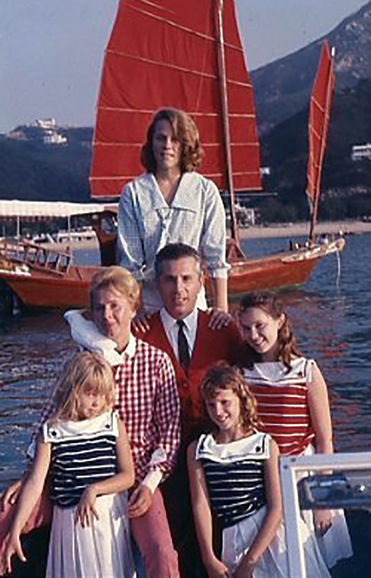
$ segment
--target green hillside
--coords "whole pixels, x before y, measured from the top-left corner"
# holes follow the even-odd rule
[[[251,72],[251,78],[254,89],[258,125],[260,134],[268,132],[272,127],[288,118],[306,106],[315,76],[322,42],[327,39],[330,46],[335,48],[335,87],[337,91],[353,87],[362,79],[367,79],[371,77],[371,2],[368,2],[357,11],[346,18],[337,26],[323,37],[293,53]]]
[[[59,131],[69,138],[67,144],[59,145],[45,145],[40,138],[40,131],[32,127],[17,127],[14,132],[22,136],[17,138],[10,138],[0,137],[0,199],[11,199],[77,201],[84,201],[89,199],[88,179],[91,155],[92,128],[63,129]]]
[[[58,129],[58,133],[68,138],[68,143],[60,145],[47,145],[43,143],[40,131],[34,127],[18,127],[12,132],[13,138],[0,137],[0,198],[7,199],[89,201],[89,188],[88,179],[91,156],[92,128]],[[351,162],[351,150],[353,145],[371,142],[371,79],[362,80],[354,87],[345,89],[335,94],[331,114],[327,149],[323,171],[320,217],[336,219],[371,215],[371,161]],[[258,204],[264,221],[292,221],[308,219],[308,205],[305,194],[307,151],[307,121],[308,107],[277,125],[261,139],[261,164],[270,167],[272,174],[263,182],[266,191],[278,191],[277,197],[270,199],[263,198]]]
[[[371,214],[371,161],[352,162],[351,157],[352,146],[356,144],[365,144],[371,141],[371,80],[361,80],[356,86],[335,94],[331,113],[327,148],[322,176],[322,186],[321,217],[326,218],[337,218],[358,217]],[[308,110],[306,109],[278,125],[262,139],[262,163],[271,167],[271,175],[265,184],[268,188],[280,191],[279,200],[280,204],[294,213],[288,221],[307,216],[307,205],[305,197],[306,171],[308,144],[307,130]]]

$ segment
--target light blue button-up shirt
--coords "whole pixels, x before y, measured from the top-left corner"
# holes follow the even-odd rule
[[[141,176],[124,187],[119,206],[118,223],[118,243],[117,247],[119,264],[129,270],[138,281],[143,281],[143,304],[148,311],[158,310],[162,304],[155,282],[154,262],[157,252],[170,243],[181,242],[194,247],[205,261],[209,276],[216,278],[226,278],[228,269],[226,261],[226,228],[224,207],[218,190],[215,184],[196,172],[188,172],[183,174],[172,203],[168,205],[161,192],[154,175],[149,173]]]

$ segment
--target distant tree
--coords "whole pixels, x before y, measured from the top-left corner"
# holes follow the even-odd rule
[[[264,222],[273,223],[278,222],[282,222],[285,218],[285,211],[283,206],[278,200],[274,199],[268,199],[261,208],[261,220]]]
[[[347,216],[350,218],[357,218],[361,216],[370,215],[371,213],[371,195],[357,195],[352,197],[348,199],[347,208]]]
[[[347,218],[347,206],[345,200],[341,198],[335,197],[331,199],[321,200],[319,207],[319,220],[341,220]]]

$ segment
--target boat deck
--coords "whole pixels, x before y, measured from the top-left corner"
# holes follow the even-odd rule
[[[25,240],[12,242],[6,241],[1,242],[0,247],[0,263],[1,267],[6,267],[7,262],[10,271],[12,269],[11,264],[17,265],[20,267],[27,266],[40,271],[46,270],[52,274],[61,275],[67,273],[72,263],[72,256],[70,252],[65,252],[58,250],[54,250],[46,248],[41,245]],[[23,268],[26,272],[26,267]]]
[[[88,286],[93,275],[99,270],[99,266],[83,266],[73,265],[72,256],[69,252],[64,252],[59,249],[51,249],[26,241],[22,241],[18,243],[1,242],[0,247],[0,269],[1,279],[6,283],[25,306],[54,308],[83,307],[88,306]]]

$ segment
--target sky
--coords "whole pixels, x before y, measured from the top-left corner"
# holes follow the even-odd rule
[[[92,126],[94,122],[94,111],[99,83],[103,54],[116,13],[118,0],[0,0],[0,133],[5,133],[18,125],[31,123],[37,118],[54,117],[59,125],[82,126]],[[250,71],[296,50],[329,32],[345,17],[367,4],[367,0],[235,0],[241,38],[245,49],[248,66]],[[174,2],[185,2],[188,0],[174,0]]]

